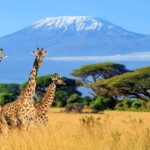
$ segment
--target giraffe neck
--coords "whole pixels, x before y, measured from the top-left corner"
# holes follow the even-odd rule
[[[51,82],[44,97],[40,106],[40,111],[43,113],[47,113],[47,112],[49,108],[52,104],[55,97],[56,86],[55,83],[52,82],[52,84]]]
[[[39,67],[37,62],[37,58],[36,57],[31,71],[30,74],[27,85],[26,87],[20,95],[20,96],[24,98],[24,97],[30,99],[32,99],[34,95],[36,86],[36,80],[38,69]]]

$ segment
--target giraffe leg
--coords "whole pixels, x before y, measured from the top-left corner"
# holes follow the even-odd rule
[[[46,116],[42,116],[39,120],[39,122],[40,126],[45,127],[48,125],[48,117]]]
[[[17,127],[17,119],[15,115],[11,115],[7,120],[7,124],[8,124],[10,129],[13,129]]]
[[[22,114],[21,118],[20,115],[17,114],[16,117],[16,127],[20,129],[21,130],[26,130],[27,123],[26,119]]]
[[[9,130],[7,123],[7,122],[4,116],[1,115],[0,118],[0,132],[3,134],[7,134]]]
[[[44,119],[43,125],[45,128],[48,124],[48,116],[45,116]]]

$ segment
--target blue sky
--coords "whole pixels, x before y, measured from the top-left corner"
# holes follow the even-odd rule
[[[0,36],[1,36],[12,33],[18,30],[28,26],[30,25],[34,22],[42,18],[49,16],[73,16],[77,15],[78,16],[82,15],[83,16],[93,16],[103,18],[113,23],[131,31],[137,32],[139,33],[150,34],[150,0],[23,0],[25,1],[19,0],[1,0],[0,3],[1,8],[0,9],[0,17],[1,21],[0,28]]]

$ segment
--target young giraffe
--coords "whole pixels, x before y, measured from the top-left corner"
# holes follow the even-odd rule
[[[51,106],[54,100],[56,88],[56,85],[65,85],[65,83],[58,74],[55,74],[55,75],[52,79],[49,85],[45,95],[43,99],[42,98],[42,102],[39,106],[35,107],[36,109],[36,119],[35,123],[38,125],[43,126],[47,126],[48,121],[48,117],[47,115],[49,107]]]
[[[0,61],[1,63],[2,59],[4,59],[8,57],[9,56],[4,55],[3,53],[3,49],[0,49]]]
[[[7,104],[1,107],[0,120],[0,124],[4,127],[4,131],[6,129],[7,131],[8,127],[8,126],[13,127],[27,128],[31,124],[35,117],[35,111],[33,97],[35,93],[36,82],[36,78],[38,70],[38,68],[42,65],[43,57],[48,53],[45,51],[42,50],[44,49],[37,49],[37,50],[35,53],[33,50],[32,54],[33,54],[36,56],[28,82],[27,86],[26,87],[21,93],[17,100],[13,102]]]

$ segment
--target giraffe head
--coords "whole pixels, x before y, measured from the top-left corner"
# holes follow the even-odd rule
[[[43,57],[48,54],[48,52],[43,50],[43,48],[39,49],[38,47],[36,52],[33,51],[32,54],[35,55],[37,60],[38,66],[41,66],[42,65]]]
[[[61,76],[55,73],[55,75],[56,76],[52,77],[52,82],[57,85],[65,85],[65,82],[63,81]]]
[[[1,60],[6,58],[9,57],[3,54],[3,49],[0,49],[0,63],[1,61]]]

